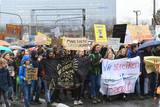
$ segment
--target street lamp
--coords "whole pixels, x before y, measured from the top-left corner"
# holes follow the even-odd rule
[[[136,25],[138,25],[138,15],[142,14],[141,13],[141,11],[139,10],[135,11],[135,10],[132,11],[136,13]]]
[[[1,13],[6,14],[15,15],[19,17],[21,21],[21,26],[22,24],[22,19],[20,15],[13,13],[4,12],[0,12]]]

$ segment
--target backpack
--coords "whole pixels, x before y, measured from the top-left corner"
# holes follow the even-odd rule
[[[16,79],[18,83],[20,83],[20,79],[18,75]],[[24,66],[22,66],[23,68],[23,73],[24,71]]]

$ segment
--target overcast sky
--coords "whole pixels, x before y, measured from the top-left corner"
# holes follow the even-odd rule
[[[131,21],[134,25],[136,22],[136,14],[132,11],[135,10],[139,10],[141,11],[141,15],[139,15],[139,21],[142,20],[148,20],[149,22],[149,24],[151,24],[151,20],[153,12],[153,0],[117,0],[117,23],[122,23],[126,21]],[[160,9],[160,0],[156,0],[156,9]]]

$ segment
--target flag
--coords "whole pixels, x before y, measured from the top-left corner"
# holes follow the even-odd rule
[[[46,82],[47,80],[47,85],[48,89],[60,89],[58,88],[66,89],[78,87],[86,78],[88,71],[89,66],[91,61],[90,58],[71,57],[65,57],[67,58],[63,58],[47,59],[43,59],[42,62],[44,70],[45,76]]]

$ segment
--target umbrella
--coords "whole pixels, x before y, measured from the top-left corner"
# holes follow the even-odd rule
[[[28,49],[31,51],[36,50],[38,49],[34,47],[33,47]]]
[[[35,47],[37,45],[34,43],[28,43],[24,44],[23,48],[28,48],[26,47],[32,48],[30,47]]]
[[[11,46],[8,42],[1,40],[0,41],[0,46],[5,46],[10,47]]]
[[[14,49],[18,50],[22,48],[19,46],[10,46],[12,47],[8,47],[13,50]]]
[[[8,52],[13,51],[8,47],[0,46],[0,51]]]
[[[147,42],[143,44],[140,46],[139,46],[138,50],[142,50],[147,47],[150,46],[156,46],[160,45],[160,41],[151,41]]]

